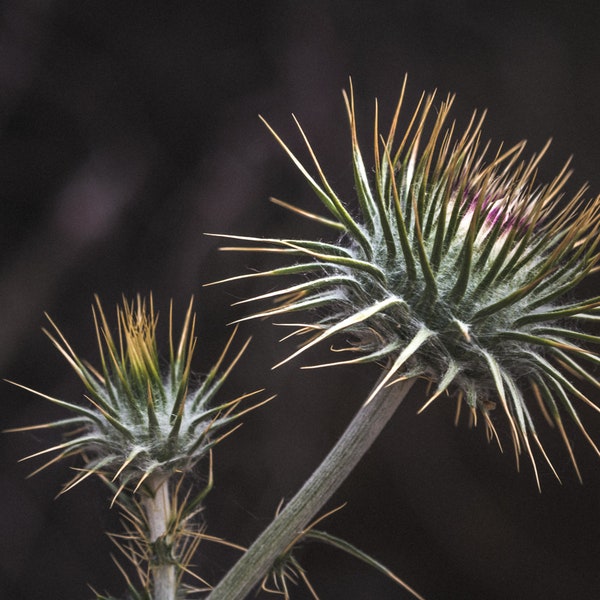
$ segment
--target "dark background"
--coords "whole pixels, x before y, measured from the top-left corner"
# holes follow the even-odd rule
[[[269,256],[218,253],[218,240],[203,235],[204,231],[272,236],[328,234],[267,201],[270,194],[316,210],[316,200],[257,118],[260,112],[300,154],[303,148],[289,114],[298,115],[336,189],[347,198],[352,192],[349,140],[341,93],[352,75],[362,134],[369,144],[374,96],[379,98],[383,124],[389,120],[405,73],[409,73],[409,106],[424,89],[458,93],[455,115],[463,125],[474,108],[489,108],[485,136],[511,144],[526,137],[533,152],[552,136],[555,142],[540,169],[540,180],[549,181],[572,153],[576,170],[569,193],[589,180],[592,194],[600,192],[600,37],[600,5],[596,2],[486,2],[392,1],[116,2],[4,0],[0,6],[0,199],[0,375],[69,401],[83,395],[77,379],[41,332],[47,310],[83,356],[96,359],[90,304],[98,292],[110,314],[122,295],[152,292],[164,317],[171,297],[180,318],[191,294],[196,294],[199,314],[198,372],[210,366],[230,332],[225,323],[245,314],[243,306],[229,310],[228,304],[267,287],[256,282],[204,289],[201,284],[272,264]],[[585,482],[579,485],[556,431],[541,431],[564,485],[560,485],[540,461],[543,493],[539,494],[527,459],[517,474],[505,423],[499,422],[506,453],[486,444],[482,428],[452,427],[454,404],[441,401],[417,418],[423,390],[416,388],[330,506],[349,504],[321,527],[344,537],[387,565],[430,600],[600,598],[600,462],[575,429],[569,429]],[[216,450],[216,486],[204,510],[209,533],[248,545],[269,521],[280,499],[290,497],[335,441],[378,375],[376,367],[302,372],[295,362],[270,373],[269,367],[292,350],[292,343],[276,343],[280,330],[269,324],[247,325],[238,340],[253,332],[253,343],[223,394],[231,395],[263,386],[279,397],[246,420],[244,427]],[[58,434],[38,433],[1,435],[0,540],[0,598],[19,600],[91,598],[88,582],[98,591],[123,592],[122,579],[108,554],[113,550],[103,531],[118,529],[118,516],[107,508],[107,491],[93,480],[54,500],[76,462],[54,466],[31,479],[24,478],[39,463],[16,461],[59,440]],[[410,597],[382,576],[332,549],[311,544],[297,554],[322,599],[378,599]],[[62,415],[50,403],[3,383],[1,428],[42,422]],[[205,542],[196,561],[205,578],[215,583],[235,556]],[[600,439],[600,419],[584,406],[580,412],[595,439]],[[293,598],[307,598],[300,588]]]

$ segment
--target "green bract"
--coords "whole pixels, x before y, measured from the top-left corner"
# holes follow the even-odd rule
[[[65,486],[65,491],[96,472],[109,480],[121,482],[116,495],[128,484],[137,489],[151,476],[154,480],[190,470],[226,434],[222,430],[251,408],[236,412],[239,402],[258,392],[252,392],[227,403],[215,404],[213,398],[248,345],[249,339],[225,369],[221,370],[235,333],[231,337],[215,365],[197,387],[191,387],[190,376],[191,361],[196,342],[194,335],[195,320],[190,303],[177,347],[173,342],[172,310],[169,316],[170,350],[167,371],[161,368],[156,340],[157,317],[151,297],[148,304],[138,296],[136,303],[123,302],[123,307],[117,309],[118,337],[114,340],[98,298],[93,312],[100,354],[100,369],[96,369],[78,356],[51,320],[55,334],[45,332],[68,361],[85,386],[88,407],[62,400],[29,390],[74,413],[73,417],[20,430],[47,428],[72,428],[66,440],[57,446],[43,450],[27,458],[55,451],[59,454],[48,465],[64,457],[80,454],[84,457],[85,464],[74,479]]]
[[[298,125],[316,172],[314,177],[276,134],[271,130],[330,214],[326,219],[277,200],[279,204],[329,227],[338,237],[331,241],[223,236],[258,243],[297,261],[273,270],[230,278],[300,275],[302,282],[249,299],[253,301],[275,299],[277,306],[246,318],[258,318],[307,310],[312,319],[295,325],[294,333],[309,337],[286,361],[341,332],[350,344],[335,351],[347,351],[352,358],[328,364],[387,361],[389,369],[377,390],[399,379],[420,376],[434,383],[433,392],[425,406],[442,395],[451,394],[468,404],[473,419],[482,414],[490,437],[498,438],[489,412],[499,403],[508,419],[517,456],[524,450],[532,457],[532,439],[548,460],[537,435],[530,399],[559,428],[579,477],[579,473],[560,415],[566,412],[598,452],[583,426],[573,404],[574,397],[597,408],[574,383],[574,376],[599,387],[588,366],[600,363],[600,356],[583,345],[600,343],[600,337],[583,332],[581,327],[600,319],[600,297],[576,301],[569,292],[587,276],[597,262],[600,198],[583,202],[583,190],[566,203],[560,193],[570,173],[566,167],[547,186],[536,183],[537,164],[546,150],[524,161],[524,143],[492,153],[481,141],[482,118],[474,114],[464,133],[457,135],[454,123],[448,123],[452,96],[434,110],[434,96],[422,97],[399,144],[395,141],[404,89],[387,137],[380,137],[375,117],[374,171],[368,172],[357,139],[353,97],[345,97],[351,132],[356,202],[348,203],[337,196],[325,176],[303,130]]]

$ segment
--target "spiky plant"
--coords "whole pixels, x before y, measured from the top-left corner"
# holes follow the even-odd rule
[[[337,444],[303,487],[209,596],[211,600],[240,600],[314,514],[326,502],[379,433],[417,377],[430,381],[430,395],[422,409],[439,397],[457,397],[459,407],[466,402],[474,423],[481,414],[489,436],[498,439],[490,413],[498,403],[507,418],[517,458],[524,451],[530,456],[539,488],[539,480],[532,447],[535,443],[556,474],[539,440],[533,403],[560,432],[579,478],[579,471],[561,416],[568,415],[599,454],[576,412],[574,398],[597,409],[575,382],[576,378],[600,387],[590,368],[600,363],[600,355],[585,346],[599,344],[600,338],[583,328],[600,320],[600,296],[579,300],[571,292],[583,279],[597,268],[600,219],[600,197],[585,202],[582,189],[568,202],[562,192],[570,174],[567,164],[548,185],[536,183],[537,166],[548,146],[528,160],[523,159],[524,143],[494,152],[480,140],[483,116],[474,113],[464,132],[459,135],[449,117],[454,98],[450,96],[434,109],[435,95],[423,95],[398,143],[396,139],[406,80],[387,137],[380,137],[376,109],[374,132],[374,171],[368,170],[359,147],[353,96],[344,95],[350,125],[355,195],[353,202],[341,200],[327,179],[303,129],[296,121],[312,162],[314,175],[267,124],[268,128],[307,181],[329,214],[326,218],[276,199],[277,203],[332,230],[333,241],[221,235],[252,245],[223,249],[277,252],[287,260],[285,266],[222,280],[229,281],[255,277],[301,276],[301,281],[252,298],[244,302],[275,300],[276,306],[253,314],[241,320],[307,313],[305,323],[292,323],[292,335],[304,336],[302,345],[285,362],[338,335],[349,342],[335,351],[350,353],[350,358],[318,366],[379,362],[385,365],[380,379]]]
[[[272,246],[277,253],[309,259],[284,267],[240,277],[302,275],[305,281],[246,300],[285,299],[278,306],[247,318],[257,318],[308,310],[312,318],[293,332],[311,337],[283,363],[337,334],[345,334],[351,345],[336,350],[350,352],[353,358],[320,366],[390,360],[392,365],[374,393],[396,379],[420,376],[436,384],[423,409],[440,396],[450,394],[467,403],[475,421],[480,413],[491,437],[498,438],[489,412],[499,403],[508,420],[517,456],[524,449],[532,459],[531,438],[546,457],[537,433],[528,398],[535,398],[544,415],[557,425],[579,477],[579,471],[562,422],[561,411],[570,416],[597,452],[576,411],[573,397],[599,410],[572,381],[572,374],[598,387],[598,381],[585,364],[598,365],[600,356],[584,344],[599,344],[600,338],[581,329],[600,318],[600,296],[577,301],[570,292],[593,270],[598,259],[600,196],[585,203],[582,190],[566,202],[561,191],[570,174],[567,165],[547,186],[536,183],[537,166],[548,146],[528,160],[522,159],[524,143],[492,153],[481,141],[482,118],[475,113],[463,134],[457,137],[454,123],[448,124],[453,96],[434,111],[434,95],[422,97],[399,144],[395,140],[404,89],[387,137],[381,141],[375,117],[374,172],[370,175],[359,148],[353,99],[344,95],[350,124],[356,203],[341,201],[328,182],[301,126],[297,123],[318,175],[314,178],[276,133],[272,132],[329,212],[330,219],[315,215],[280,201],[276,202],[331,228],[339,237],[331,243],[322,241],[225,236]]]
[[[11,431],[58,428],[67,430],[65,441],[27,457],[29,459],[55,452],[56,456],[34,472],[65,458],[80,455],[84,461],[74,478],[63,487],[62,494],[96,473],[110,486],[129,523],[128,543],[119,545],[124,553],[135,565],[146,592],[155,600],[173,600],[182,588],[181,579],[191,556],[189,550],[199,538],[189,522],[196,513],[211,484],[198,493],[190,496],[191,487],[181,492],[183,479],[201,459],[208,456],[213,446],[234,430],[236,419],[262,403],[240,410],[239,403],[258,392],[253,392],[224,403],[214,402],[215,396],[248,345],[248,339],[228,365],[223,366],[235,335],[235,330],[220,357],[207,375],[195,387],[192,382],[191,363],[196,343],[193,298],[188,308],[177,346],[174,341],[171,306],[169,317],[169,355],[166,370],[161,367],[156,336],[158,319],[151,296],[148,301],[138,296],[135,302],[125,302],[117,310],[118,336],[114,338],[98,298],[93,311],[100,358],[100,368],[96,369],[78,356],[54,322],[49,319],[54,331],[46,333],[83,383],[86,391],[87,406],[53,397],[17,384],[69,411],[74,416],[44,424],[16,429]]]

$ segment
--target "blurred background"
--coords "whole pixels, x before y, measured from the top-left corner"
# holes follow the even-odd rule
[[[439,99],[456,92],[455,117],[464,126],[474,108],[489,110],[484,132],[491,140],[513,144],[525,138],[532,153],[552,137],[554,142],[540,169],[540,181],[549,181],[572,154],[575,171],[568,193],[589,181],[591,195],[600,193],[600,5],[596,2],[442,2],[434,0],[199,2],[4,0],[0,5],[0,375],[59,398],[83,398],[78,380],[41,332],[47,311],[82,356],[97,359],[90,307],[97,292],[109,315],[121,297],[152,292],[164,326],[171,297],[180,319],[193,293],[199,314],[197,372],[208,369],[231,332],[227,324],[247,309],[228,305],[268,287],[255,281],[207,288],[201,284],[274,264],[269,256],[218,252],[219,241],[204,232],[273,236],[328,236],[328,232],[268,202],[271,194],[311,210],[320,210],[311,192],[259,120],[261,113],[301,157],[306,155],[290,115],[297,114],[339,195],[352,198],[351,155],[341,92],[353,78],[361,136],[369,145],[375,96],[379,99],[383,131],[391,116],[406,72],[409,77],[407,108],[415,103],[422,90],[438,89]],[[600,461],[575,429],[568,430],[585,480],[580,486],[556,430],[540,432],[561,477],[561,486],[540,461],[543,494],[539,494],[527,459],[517,473],[507,428],[499,418],[506,453],[486,444],[484,430],[453,425],[454,403],[439,402],[417,418],[424,391],[417,387],[329,506],[348,505],[320,526],[373,554],[429,600],[600,598]],[[290,498],[335,441],[378,376],[377,367],[302,372],[296,362],[271,372],[269,368],[294,348],[272,324],[245,324],[237,342],[252,334],[253,342],[221,397],[265,387],[278,398],[246,418],[244,427],[215,450],[215,484],[204,513],[209,533],[248,545],[271,519],[281,498]],[[107,509],[107,491],[90,479],[64,496],[54,499],[78,462],[56,464],[29,480],[25,477],[42,462],[17,460],[60,441],[58,433],[1,434],[0,439],[0,597],[9,600],[79,600],[93,596],[88,584],[100,592],[123,593],[123,579],[109,556],[114,549],[104,532],[118,530],[118,513]],[[310,543],[296,553],[321,598],[366,600],[411,597],[383,576],[332,549]],[[1,429],[44,422],[62,414],[48,402],[2,382]],[[196,561],[204,578],[216,583],[237,555],[204,542]],[[600,439],[600,418],[584,406],[580,412],[595,439]],[[597,294],[597,276],[582,293]],[[309,597],[298,587],[293,598]]]

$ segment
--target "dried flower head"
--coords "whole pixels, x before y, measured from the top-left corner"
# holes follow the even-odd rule
[[[154,310],[152,297],[147,301],[138,296],[136,301],[117,308],[118,338],[114,339],[98,298],[93,312],[100,356],[100,369],[96,369],[78,356],[55,324],[50,320],[55,333],[45,332],[85,385],[88,406],[62,400],[25,388],[70,411],[75,416],[53,422],[17,429],[21,431],[45,428],[72,428],[63,443],[26,457],[30,458],[53,452],[59,454],[35,472],[63,458],[78,454],[83,455],[85,463],[73,480],[66,485],[63,492],[96,472],[107,480],[121,483],[116,495],[128,484],[137,489],[150,477],[154,480],[188,471],[219,441],[231,431],[228,427],[239,417],[256,406],[236,411],[242,400],[258,392],[253,392],[225,403],[212,403],[215,395],[248,345],[249,339],[225,369],[223,364],[235,334],[231,336],[222,354],[206,377],[194,388],[191,382],[191,362],[196,342],[194,335],[195,319],[190,302],[177,347],[173,344],[172,305],[169,317],[170,350],[167,370],[161,368],[156,337],[158,317]]]
[[[358,145],[353,96],[344,95],[350,124],[356,203],[351,205],[339,198],[326,178],[302,128],[297,123],[316,172],[314,177],[271,128],[272,132],[330,214],[327,219],[276,199],[277,203],[328,227],[339,236],[333,241],[222,236],[263,245],[247,249],[275,251],[299,261],[272,270],[229,278],[300,275],[304,281],[247,300],[279,300],[278,306],[246,318],[268,317],[306,310],[312,319],[295,325],[294,334],[310,336],[286,361],[337,334],[343,334],[350,344],[336,351],[348,351],[352,358],[328,365],[386,361],[389,369],[378,390],[402,378],[418,376],[433,382],[433,393],[423,408],[442,395],[452,394],[470,407],[472,420],[482,415],[490,438],[498,438],[489,411],[499,403],[508,421],[517,457],[524,449],[533,460],[532,439],[548,460],[538,438],[530,399],[559,429],[578,475],[579,471],[560,414],[568,414],[596,450],[574,407],[574,397],[596,408],[573,381],[574,376],[599,387],[587,365],[600,363],[600,356],[583,345],[600,343],[600,337],[582,331],[582,326],[600,320],[600,296],[576,301],[569,292],[594,270],[598,257],[600,198],[583,202],[583,189],[567,202],[561,192],[569,174],[567,166],[546,186],[536,183],[537,166],[547,147],[526,161],[523,157],[524,143],[492,153],[480,140],[483,117],[474,113],[463,135],[457,135],[454,123],[448,124],[453,96],[434,109],[434,95],[422,97],[399,143],[395,142],[404,88],[387,137],[379,137],[377,113],[374,128],[374,172],[369,174]]]

